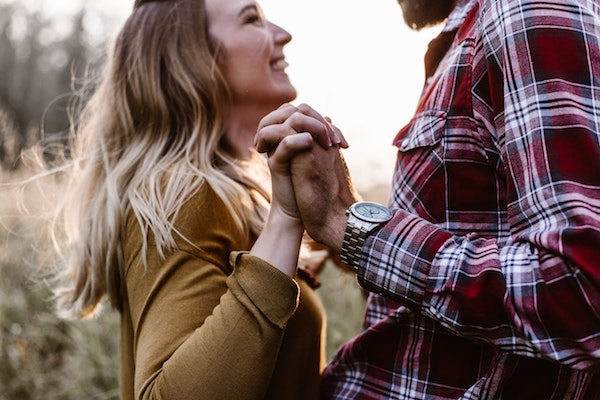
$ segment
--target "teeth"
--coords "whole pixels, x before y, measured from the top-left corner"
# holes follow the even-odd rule
[[[282,70],[286,68],[289,64],[284,60],[286,59],[280,59],[273,63],[272,66],[275,69]]]

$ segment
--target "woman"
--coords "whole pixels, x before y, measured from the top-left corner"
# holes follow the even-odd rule
[[[255,0],[169,0],[165,1],[138,1],[118,36],[108,71],[81,116],[73,149],[74,172],[64,209],[69,245],[74,256],[69,259],[68,283],[59,294],[59,306],[64,314],[81,318],[92,314],[106,295],[122,316],[122,399],[316,399],[319,374],[323,360],[323,317],[320,302],[306,282],[295,278],[303,229],[296,207],[285,158],[314,142],[311,134],[301,134],[275,150],[270,162],[273,184],[278,188],[269,211],[269,169],[252,146],[257,127],[263,116],[297,95],[285,72],[284,46],[292,39],[288,32],[266,20]],[[320,119],[318,141],[323,145],[346,145],[327,121]]]

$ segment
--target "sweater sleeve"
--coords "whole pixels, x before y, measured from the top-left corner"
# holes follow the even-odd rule
[[[126,280],[134,336],[133,355],[135,366],[134,386],[136,399],[196,399],[237,398],[241,392],[248,399],[262,399],[270,381],[286,323],[296,310],[299,293],[298,285],[291,279],[267,263],[244,252],[228,252],[227,248],[234,247],[226,238],[218,241],[212,238],[214,249],[231,254],[229,265],[219,265],[219,256],[190,248],[172,252],[163,261],[150,249],[147,268],[139,266],[129,269]],[[203,217],[201,213],[190,218],[198,224],[203,239],[191,238],[196,243],[210,239],[214,234],[215,219],[211,218],[202,222]],[[204,214],[220,213],[213,208]]]

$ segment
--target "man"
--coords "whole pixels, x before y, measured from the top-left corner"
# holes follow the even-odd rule
[[[389,204],[391,213],[379,205],[357,203],[347,210],[357,199],[337,148],[325,150],[318,146],[293,158],[291,169],[298,205],[308,233],[316,240],[341,253],[342,258],[356,268],[360,284],[371,292],[362,333],[341,348],[323,374],[322,399],[600,399],[600,6],[596,0],[471,0],[447,1],[399,0],[407,23],[415,29],[445,19],[444,31],[433,41],[426,56],[426,83],[414,119],[395,136],[398,158]],[[328,123],[307,106],[282,108],[262,122],[258,137],[259,149],[295,138],[290,133],[306,131],[319,136]]]

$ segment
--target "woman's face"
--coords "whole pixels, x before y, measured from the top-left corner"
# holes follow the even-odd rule
[[[287,66],[282,49],[292,38],[288,32],[266,20],[259,5],[253,0],[206,0],[206,5],[210,34],[219,45],[217,61],[232,92],[235,105],[250,104],[254,106],[268,106],[270,111],[283,103],[293,100],[296,96],[296,91],[285,72]]]

